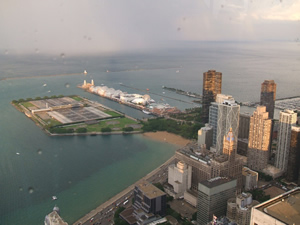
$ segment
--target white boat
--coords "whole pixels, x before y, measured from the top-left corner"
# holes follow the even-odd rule
[[[46,83],[42,85],[45,87],[48,85]]]
[[[149,115],[150,113],[151,115],[151,112],[144,110],[142,110],[142,112]]]
[[[57,200],[57,197],[56,196],[52,196],[52,200]]]

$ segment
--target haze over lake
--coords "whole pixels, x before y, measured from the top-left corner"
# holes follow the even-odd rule
[[[194,99],[161,89],[163,85],[202,94],[202,74],[211,68],[223,73],[222,93],[232,95],[237,101],[259,101],[261,83],[266,79],[273,79],[277,84],[277,98],[300,95],[299,89],[300,59],[298,42],[187,42],[178,48],[132,53],[127,52],[101,55],[92,55],[72,57],[67,54],[51,56],[38,54],[34,55],[17,55],[10,53],[0,55],[0,89],[1,93],[0,104],[1,109],[0,128],[0,224],[42,224],[46,214],[50,213],[56,203],[60,208],[62,217],[70,224],[145,175],[172,156],[177,147],[169,144],[152,141],[144,138],[140,135],[121,135],[74,137],[49,137],[27,117],[15,109],[10,103],[13,99],[30,98],[57,95],[80,95],[139,119],[147,116],[141,112],[83,91],[75,86],[93,78],[96,85],[104,85],[132,93],[138,93],[138,91],[120,85],[120,83],[133,87],[150,91],[159,94],[150,96],[157,101],[165,102],[182,110],[197,106],[196,104],[180,102],[166,97],[172,97],[190,102]],[[72,74],[83,73],[79,75],[45,76],[56,74]],[[50,199],[53,194],[59,198],[55,203]],[[87,70],[88,74],[84,75],[83,70]]]

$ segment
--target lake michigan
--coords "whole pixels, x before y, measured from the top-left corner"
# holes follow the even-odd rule
[[[164,102],[183,110],[187,108],[196,107],[191,98],[164,90],[162,86],[172,87],[198,93],[202,93],[202,73],[210,69],[214,69],[223,73],[222,92],[231,95],[238,101],[259,101],[261,83],[266,79],[273,79],[277,84],[277,98],[299,96],[300,72],[300,45],[296,42],[251,43],[189,42],[183,46],[172,49],[132,53],[118,53],[88,56],[70,56],[66,53],[57,56],[31,55],[16,55],[12,53],[0,55],[0,89],[1,93],[0,104],[1,109],[0,126],[0,225],[43,224],[44,218],[52,209],[57,204],[65,221],[71,224],[160,165],[172,156],[177,146],[146,139],[141,135],[80,136],[72,137],[49,137],[27,117],[15,109],[10,103],[13,100],[56,95],[80,95],[139,119],[147,116],[141,112],[83,91],[76,86],[92,79],[96,85],[104,85],[132,93],[138,93],[138,91],[120,85],[120,83],[131,87],[150,90],[152,98],[159,102]],[[72,74],[81,73],[80,75],[46,76],[57,74]],[[54,194],[59,198],[54,203],[51,198]],[[242,111],[254,110],[243,107]],[[185,102],[175,100],[168,97],[184,100]],[[84,75],[83,70],[87,70],[88,74]]]

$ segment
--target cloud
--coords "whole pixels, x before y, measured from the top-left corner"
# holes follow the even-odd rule
[[[74,54],[131,50],[137,50],[147,48],[158,48],[163,47],[171,41],[200,40],[257,40],[271,37],[279,39],[291,39],[296,35],[295,30],[300,30],[295,21],[299,20],[300,3],[296,1],[281,0],[282,2],[274,0],[259,1],[251,0],[222,0],[218,1],[210,0],[125,0],[88,0],[84,1],[62,0],[41,1],[37,0],[10,0],[3,3],[0,9],[0,27],[1,31],[0,42],[0,48],[29,53]],[[282,28],[282,21],[286,25],[284,34],[277,28]]]
[[[262,20],[281,21],[296,21],[300,20],[300,2],[298,1],[290,0],[274,1],[268,0],[264,0],[266,1],[262,1],[254,3],[251,11],[250,14],[253,18],[259,20],[264,19]]]

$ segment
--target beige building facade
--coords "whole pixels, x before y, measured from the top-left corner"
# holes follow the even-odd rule
[[[250,118],[249,136],[248,145],[247,158],[248,156],[248,167],[253,170],[260,171],[267,167],[269,156],[269,149],[271,133],[272,123],[271,119],[269,119],[268,113],[265,106],[258,106]]]

